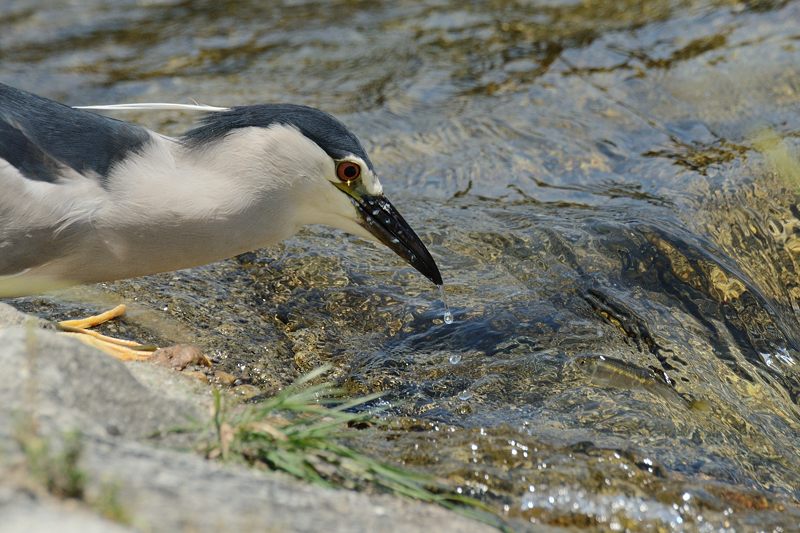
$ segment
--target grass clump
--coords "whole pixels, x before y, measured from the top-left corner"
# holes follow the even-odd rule
[[[480,501],[454,492],[442,482],[431,476],[377,460],[343,443],[354,425],[374,420],[372,414],[352,411],[379,397],[372,395],[349,400],[343,399],[341,391],[329,383],[311,383],[328,371],[328,367],[322,367],[302,377],[275,396],[256,404],[229,409],[219,391],[214,392],[213,439],[206,448],[208,457],[243,461],[249,464],[285,472],[305,481],[324,486],[354,489],[379,488],[391,493],[425,502],[437,504],[498,528],[505,529],[502,519]]]

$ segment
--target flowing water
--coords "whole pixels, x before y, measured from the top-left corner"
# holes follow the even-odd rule
[[[492,505],[520,530],[538,524],[606,529],[793,529],[800,521],[800,169],[798,158],[800,127],[800,3],[782,1],[428,1],[243,2],[6,0],[0,7],[0,80],[76,105],[131,101],[201,102],[218,105],[286,101],[317,106],[336,114],[363,139],[389,197],[429,246],[444,276],[452,319],[435,288],[391,253],[328,228],[310,228],[283,244],[211,266],[100,286],[95,292],[135,304],[131,319],[111,327],[145,341],[198,343],[251,391],[272,392],[301,373],[329,361],[338,381],[353,394],[384,391],[390,427],[363,431],[357,444],[368,452],[434,473]],[[18,306],[52,318],[99,309],[59,296],[15,300]],[[171,135],[187,130],[193,117],[173,112],[125,115]]]

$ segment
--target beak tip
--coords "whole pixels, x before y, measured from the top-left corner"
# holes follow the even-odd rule
[[[408,262],[420,273],[437,286],[442,286],[443,282],[441,274],[435,261],[428,251],[429,250],[423,248],[424,252],[421,257],[418,256],[412,260],[407,259]]]
[[[443,285],[443,281],[440,273],[437,268],[433,273],[432,275],[427,277],[437,286],[441,286]]]

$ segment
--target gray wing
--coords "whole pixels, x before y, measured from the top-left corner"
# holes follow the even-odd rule
[[[0,276],[17,274],[46,263],[62,255],[91,223],[91,213],[106,196],[106,184],[114,165],[133,152],[140,152],[151,139],[150,133],[144,128],[89,112],[80,110],[4,85],[0,83]]]
[[[114,164],[123,159],[132,151],[140,151],[150,138],[147,129],[132,124],[73,108],[5,85],[0,84],[0,156],[30,179],[54,183],[59,180],[58,168],[63,165],[83,175],[93,174],[101,180],[105,180]]]

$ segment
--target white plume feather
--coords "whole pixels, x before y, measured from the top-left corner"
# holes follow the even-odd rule
[[[204,112],[215,112],[226,111],[230,109],[226,107],[219,107],[201,104],[187,104],[165,103],[127,103],[125,104],[95,105],[83,106],[73,106],[77,109],[114,111],[118,110],[123,111],[162,110],[199,111]]]

